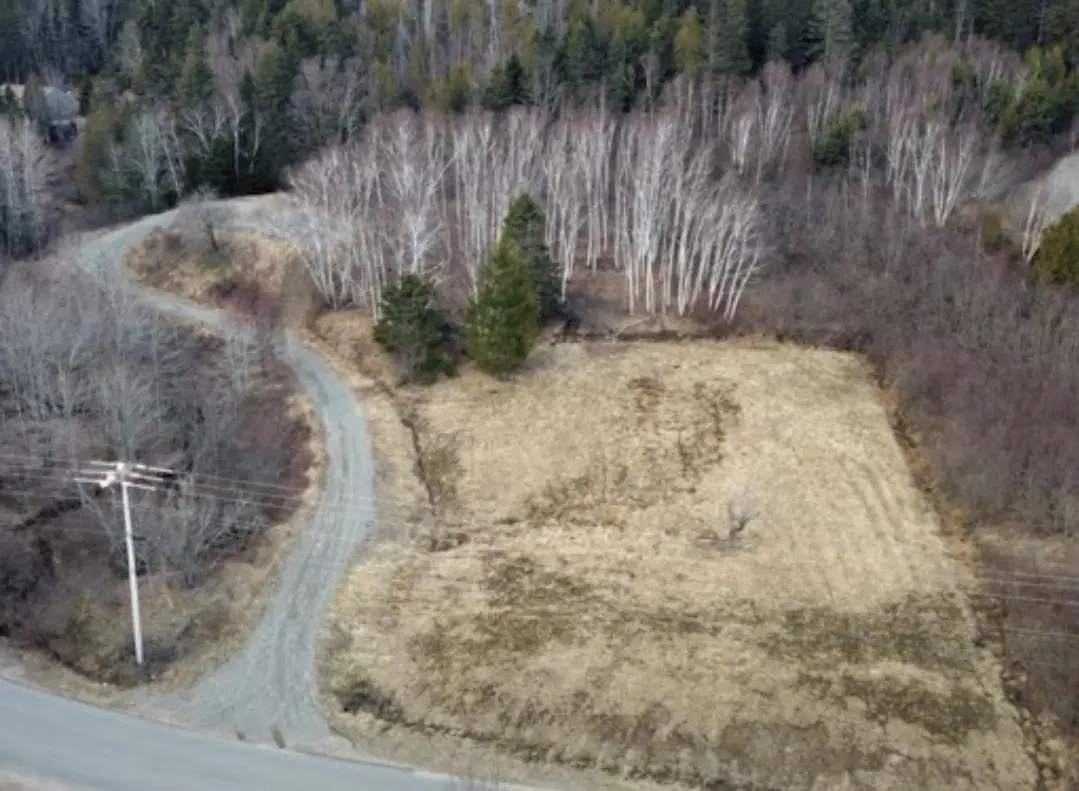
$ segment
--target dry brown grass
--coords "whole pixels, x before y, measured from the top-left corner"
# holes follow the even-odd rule
[[[240,274],[255,276],[270,286],[280,285],[283,268],[276,246],[255,235],[241,232],[218,232],[220,249],[213,252],[198,233],[167,230],[158,230],[147,235],[146,239],[129,253],[126,262],[129,271],[138,282],[181,296],[194,299],[205,295],[208,289],[221,280]]]
[[[626,776],[721,788],[1032,789],[1035,784],[1014,711],[1003,699],[994,662],[973,647],[974,626],[962,592],[969,582],[963,567],[948,557],[933,515],[914,487],[878,396],[861,363],[848,355],[760,344],[581,344],[539,350],[519,380],[501,384],[470,373],[405,398],[419,434],[419,450],[444,530],[460,540],[420,544],[405,530],[361,559],[344,587],[328,628],[338,636],[326,661],[330,684],[360,727],[374,732],[390,724],[492,744],[523,758],[603,769]],[[757,500],[760,514],[738,539],[728,540],[731,501]]]

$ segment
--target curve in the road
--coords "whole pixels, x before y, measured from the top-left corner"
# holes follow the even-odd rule
[[[286,560],[280,580],[262,618],[239,652],[187,692],[164,696],[142,694],[137,701],[154,713],[184,724],[234,737],[238,732],[251,741],[271,744],[275,727],[289,747],[333,753],[348,747],[329,728],[319,699],[316,669],[316,644],[322,620],[348,562],[368,534],[373,523],[373,464],[367,429],[360,409],[351,392],[315,354],[290,338],[277,346],[280,356],[294,370],[323,424],[328,462],[323,496],[311,522]],[[176,215],[171,212],[145,218],[135,223],[84,242],[74,253],[80,267],[106,277],[122,276],[124,254],[153,230],[167,226]],[[163,311],[216,328],[228,321],[219,311],[196,307],[165,295],[140,290],[142,296]],[[279,200],[271,196],[264,201],[250,200],[217,204],[228,221],[242,226],[246,218],[269,207],[281,211]]]

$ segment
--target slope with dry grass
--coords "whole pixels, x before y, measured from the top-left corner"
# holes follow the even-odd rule
[[[423,465],[448,541],[385,542],[355,567],[331,619],[337,638],[328,680],[359,733],[395,726],[486,742],[528,759],[602,769],[627,776],[721,788],[910,788],[1033,788],[1034,779],[1014,713],[1002,696],[993,663],[972,647],[974,627],[964,599],[965,571],[948,558],[932,514],[915,489],[862,363],[846,355],[774,346],[562,345],[537,353],[520,380],[501,384],[469,374],[413,397]],[[730,537],[732,523],[756,513],[742,534]]]

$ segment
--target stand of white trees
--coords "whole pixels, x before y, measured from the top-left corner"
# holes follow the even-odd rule
[[[547,240],[567,286],[581,257],[592,272],[601,258],[610,258],[625,277],[628,309],[685,314],[702,305],[731,319],[745,285],[761,265],[760,207],[752,192],[733,182],[715,184],[708,147],[697,146],[691,130],[679,122],[673,111],[632,116],[619,126],[599,108],[553,118],[537,110],[519,110],[496,116],[485,112],[449,117],[400,112],[377,120],[355,142],[329,148],[290,175],[289,185],[319,237],[305,247],[305,260],[315,283],[330,306],[358,304],[376,311],[382,285],[398,271],[438,277],[457,271],[474,294],[480,268],[493,249],[511,201],[525,191],[543,200],[548,212]]]
[[[832,145],[836,126],[849,126],[849,171],[869,190],[890,196],[918,222],[943,227],[979,188],[996,161],[993,135],[980,117],[979,104],[950,78],[962,54],[985,83],[991,77],[1022,86],[1022,64],[989,47],[964,52],[929,45],[900,58],[869,63],[855,81],[842,61],[818,65],[797,80],[784,65],[770,64],[755,81],[674,82],[656,107],[617,117],[602,106],[553,110],[517,109],[498,115],[478,111],[452,116],[404,111],[378,118],[347,145],[334,145],[289,174],[290,188],[321,237],[305,249],[308,268],[327,302],[333,306],[356,304],[375,311],[383,283],[400,271],[461,279],[474,294],[478,272],[493,248],[510,201],[522,192],[531,192],[547,208],[547,243],[561,268],[563,289],[583,271],[612,268],[623,275],[625,306],[632,312],[689,314],[700,310],[732,321],[745,291],[766,260],[765,206],[769,188],[791,167],[805,167],[819,146]]]

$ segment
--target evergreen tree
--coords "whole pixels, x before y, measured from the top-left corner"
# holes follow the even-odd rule
[[[540,301],[540,322],[544,323],[562,314],[564,309],[558,267],[552,259],[545,241],[546,223],[544,212],[538,203],[527,193],[514,200],[503,223],[502,237],[512,242],[521,253],[534,289]]]
[[[749,56],[748,43],[749,29],[746,0],[711,0],[707,39],[712,49],[707,54],[710,71],[715,74],[743,74],[749,71],[752,64]]]
[[[501,111],[517,105],[527,105],[531,103],[529,83],[530,78],[517,54],[512,54],[505,63],[495,67],[492,72],[483,95],[483,105],[486,110]]]
[[[521,252],[509,238],[502,238],[484,269],[478,296],[468,304],[466,323],[466,347],[470,356],[482,370],[495,375],[504,376],[521,365],[527,358],[539,335],[540,300],[534,288]]]
[[[424,383],[433,382],[441,376],[454,374],[454,364],[450,351],[453,334],[449,321],[436,305],[433,283],[410,273],[401,277],[384,289],[380,302],[380,318],[374,329],[374,340],[398,359],[408,377]]]
[[[806,36],[807,57],[812,60],[848,57],[854,53],[854,42],[852,11],[850,0],[814,0]]]
[[[1060,220],[1046,228],[1042,235],[1035,261],[1035,270],[1044,281],[1057,284],[1074,283],[1079,282],[1079,206],[1062,216]]]
[[[211,98],[214,91],[213,74],[208,62],[205,34],[201,26],[193,26],[188,35],[184,58],[179,80],[178,93],[181,105],[188,107],[194,106]]]
[[[703,46],[703,33],[699,15],[695,7],[689,7],[679,19],[674,44],[676,66],[679,72],[692,79],[696,79],[701,76],[704,59]]]
[[[1060,0],[1049,14],[1048,23],[1047,40],[1049,44],[1061,47],[1065,58],[1070,68],[1075,69],[1079,68],[1079,0]]]
[[[560,43],[556,64],[560,80],[564,85],[568,96],[580,100],[586,96],[588,86],[593,83],[602,75],[605,53],[599,42],[592,17],[588,15],[578,15],[570,23]]]

